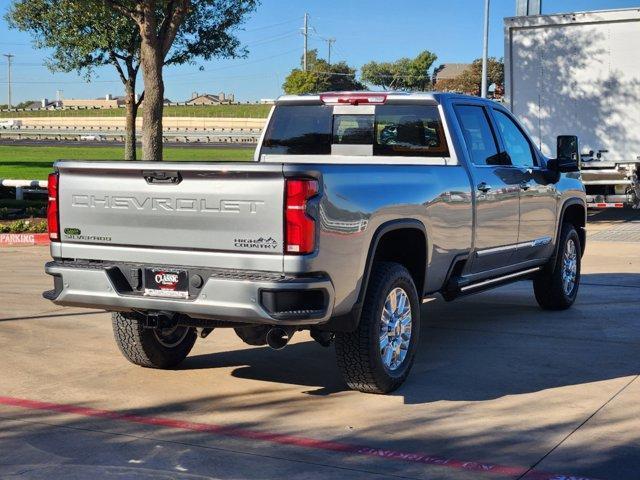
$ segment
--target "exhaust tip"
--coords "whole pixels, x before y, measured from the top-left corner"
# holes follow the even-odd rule
[[[282,350],[289,342],[294,332],[279,327],[275,327],[270,329],[267,333],[266,338],[267,345],[271,348],[275,350]]]

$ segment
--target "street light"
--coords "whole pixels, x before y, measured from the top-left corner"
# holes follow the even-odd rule
[[[488,76],[488,57],[489,23],[490,0],[485,0],[484,15],[484,34],[483,45],[482,68],[481,98],[487,98]]]

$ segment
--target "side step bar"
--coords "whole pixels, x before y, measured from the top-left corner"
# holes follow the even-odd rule
[[[544,266],[538,266],[520,271],[497,277],[491,278],[474,283],[464,284],[464,279],[461,278],[453,279],[443,293],[445,300],[449,301],[461,296],[477,293],[501,285],[517,281],[527,276],[535,273],[541,270]]]

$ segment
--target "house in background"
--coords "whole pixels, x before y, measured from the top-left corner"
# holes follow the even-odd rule
[[[53,108],[57,108],[61,106],[61,101],[57,100],[51,100],[44,98],[39,101],[35,101],[24,107],[27,109],[33,110]]]
[[[110,94],[106,94],[105,97],[101,97],[94,99],[66,99],[62,100],[62,106],[65,108],[81,107],[82,108],[106,108],[104,109],[116,108],[125,105],[125,97],[121,96],[114,96]]]
[[[206,93],[200,94],[197,92],[193,92],[191,99],[187,100],[185,103],[188,105],[214,105],[227,104],[234,103],[234,94],[226,94],[222,92],[218,94],[210,94]]]
[[[457,78],[466,70],[471,67],[471,64],[465,63],[449,63],[441,65],[434,70],[433,77],[433,82],[435,86],[439,81],[444,83],[448,80],[452,80]]]

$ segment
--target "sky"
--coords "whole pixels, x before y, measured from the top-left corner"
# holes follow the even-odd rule
[[[238,101],[251,101],[276,97],[282,93],[281,85],[291,69],[299,66],[303,48],[301,29],[305,11],[310,15],[310,29],[309,48],[318,48],[321,57],[327,57],[327,38],[335,38],[331,61],[344,61],[357,68],[370,61],[391,61],[401,57],[411,57],[426,49],[439,56],[434,66],[444,63],[468,63],[482,54],[483,0],[262,0],[261,4],[236,33],[250,53],[245,59],[220,59],[188,65],[165,68],[165,96],[173,101],[185,101],[194,93],[233,93]],[[33,48],[29,34],[10,29],[3,16],[11,4],[11,0],[0,0],[0,54],[13,54],[12,84],[13,88],[12,100],[14,104],[24,100],[55,99],[57,90],[62,90],[63,98],[99,98],[107,94],[122,95],[123,89],[114,68],[110,66],[100,68],[90,83],[74,73],[51,73],[43,64],[48,52]],[[622,8],[640,7],[640,0],[542,0],[543,14]],[[515,15],[516,0],[491,0],[489,55],[501,58],[504,53],[503,18]],[[0,56],[0,104],[7,101],[7,67],[5,58]]]

